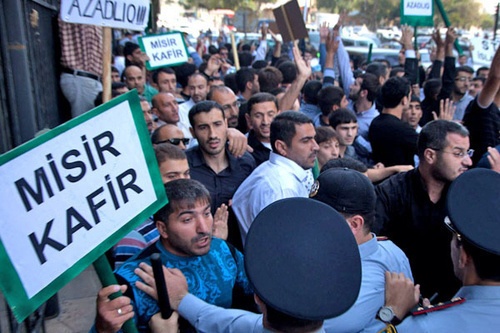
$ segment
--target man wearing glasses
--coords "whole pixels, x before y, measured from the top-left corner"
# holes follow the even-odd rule
[[[171,144],[177,146],[182,150],[186,150],[189,145],[190,139],[188,138],[184,138],[183,132],[175,125],[171,124],[165,124],[160,127],[154,131],[151,137],[152,143],[155,145],[166,143]]]
[[[500,305],[500,174],[490,170],[476,169],[464,174],[451,184],[447,198],[448,216],[441,222],[452,240],[446,253],[450,257],[456,277],[461,281],[462,285],[451,301],[431,307],[420,306],[411,312],[412,315],[396,326],[397,332],[497,332],[500,325],[499,309]],[[418,301],[418,287],[414,287],[412,282],[399,275],[386,273],[386,310],[389,306],[397,319],[402,319]],[[384,321],[390,324],[394,319],[389,316]],[[442,275],[434,278],[442,280]]]
[[[469,168],[472,164],[468,130],[458,123],[444,120],[435,120],[425,125],[421,131],[417,146],[418,154],[420,161],[418,168],[395,175],[380,184],[376,187],[377,199],[377,215],[378,225],[373,231],[378,234],[383,234],[387,236],[406,253],[410,261],[415,281],[421,285],[421,292],[424,297],[431,297],[434,293],[438,293],[438,300],[448,300],[452,297],[459,286],[458,280],[454,276],[452,266],[448,256],[449,251],[448,246],[451,239],[451,235],[444,226],[442,222],[447,213],[445,204],[448,188],[452,181]]]
[[[208,100],[214,101],[221,105],[225,115],[229,128],[238,128],[238,122],[240,102],[237,100],[236,96],[233,91],[229,88],[225,86],[213,86],[210,91],[207,97]]]
[[[456,69],[456,74],[455,78],[454,87],[451,96],[456,107],[456,110],[453,119],[461,121],[464,118],[465,110],[469,104],[474,98],[469,94],[469,90],[472,82],[474,72],[473,69],[467,66],[461,66]]]

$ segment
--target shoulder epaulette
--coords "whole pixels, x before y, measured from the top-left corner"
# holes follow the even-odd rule
[[[397,329],[396,328],[396,327],[391,324],[390,324],[383,329],[377,332],[378,333],[398,333]]]
[[[464,303],[466,300],[465,298],[457,297],[449,301],[445,302],[441,302],[435,305],[432,305],[428,307],[419,307],[414,311],[410,313],[414,316],[431,312],[436,311],[447,308]]]
[[[377,241],[384,241],[389,240],[389,238],[385,236],[377,236]]]

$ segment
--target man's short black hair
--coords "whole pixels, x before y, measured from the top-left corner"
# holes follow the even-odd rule
[[[210,112],[211,110],[215,108],[221,111],[223,119],[225,119],[225,115],[221,105],[216,102],[208,100],[204,100],[206,101],[201,101],[195,104],[190,110],[188,115],[190,124],[194,131],[195,127],[195,123],[194,118],[197,114],[205,112],[206,113]]]
[[[366,69],[366,73],[370,73],[376,76],[378,78],[377,79],[382,76],[383,77],[385,78],[387,73],[387,66],[384,64],[380,62],[373,62],[369,64]]]
[[[310,332],[318,330],[322,326],[323,322],[322,320],[308,320],[296,318],[286,314],[266,304],[266,318],[270,326],[274,329],[281,332],[287,332],[294,333],[307,331]]]
[[[339,87],[333,86],[328,86],[321,89],[318,94],[318,105],[321,110],[323,116],[328,116],[332,110],[332,107],[335,105],[340,107],[341,101],[345,95],[343,90]]]
[[[483,66],[479,68],[476,71],[476,76],[478,76],[479,75],[481,71],[489,71],[490,69],[489,67]]]
[[[260,70],[258,74],[258,79],[261,92],[269,92],[274,89],[279,87],[283,80],[283,76],[281,72],[277,68],[273,67],[267,67]]]
[[[461,72],[465,72],[473,75],[474,74],[474,70],[469,66],[463,65],[465,66],[461,66],[457,67],[455,72],[456,74],[457,77],[458,75],[458,73]]]
[[[422,129],[419,135],[417,142],[417,147],[418,155],[421,161],[424,159],[424,153],[427,148],[429,148],[440,151],[445,148],[448,144],[446,137],[448,133],[453,133],[458,134],[463,137],[469,137],[469,131],[462,125],[458,123],[453,121],[443,120],[433,120],[425,125]]]
[[[316,127],[316,131],[315,140],[318,145],[323,142],[325,142],[333,138],[335,138],[338,142],[338,136],[336,132],[332,127],[328,126],[318,126],[320,127]]]
[[[304,101],[309,104],[316,105],[318,105],[319,100],[318,99],[318,94],[322,87],[322,82],[318,80],[310,80],[305,84],[303,89]]]
[[[329,124],[334,130],[338,125],[342,124],[357,123],[357,119],[355,113],[350,110],[346,108],[341,108],[333,112],[329,117]]]
[[[238,94],[239,91],[236,78],[236,73],[231,73],[224,76],[224,85],[230,88],[235,94],[235,95]]]
[[[380,89],[380,82],[376,76],[370,73],[364,73],[358,77],[362,79],[362,82],[360,86],[360,91],[363,90],[367,90],[367,97],[368,101],[373,102],[377,97],[379,93]]]
[[[381,89],[382,104],[384,108],[394,108],[398,106],[401,102],[404,97],[408,97],[410,90],[410,82],[405,78],[396,77],[392,77],[385,82]]]
[[[309,124],[313,124],[312,120],[307,116],[299,112],[293,111],[286,111],[281,113],[275,117],[271,124],[271,128],[270,139],[273,151],[277,152],[275,144],[277,140],[283,141],[287,146],[291,146],[292,140],[296,133],[296,125]]]
[[[297,75],[297,69],[295,63],[294,63],[290,61],[285,61],[279,65],[278,70],[280,70],[283,76],[283,80],[282,83],[285,84],[290,84],[296,79]]]
[[[112,90],[123,89],[121,88],[125,88],[128,86],[123,82],[112,82]]]
[[[236,82],[238,90],[242,93],[246,90],[246,84],[249,82],[253,82],[257,73],[255,69],[251,68],[240,68],[236,73]]]
[[[258,93],[254,95],[248,100],[247,105],[247,113],[250,114],[253,107],[256,104],[267,102],[273,102],[275,105],[277,110],[279,109],[278,102],[275,96],[269,93]]]
[[[471,256],[474,263],[475,269],[477,274],[481,280],[488,280],[498,282],[500,282],[500,256],[483,250],[472,244],[465,239],[463,239],[456,244],[462,244],[465,252]]]
[[[484,86],[485,81],[486,83],[486,78],[484,77],[477,76],[473,78],[472,81],[481,81]]]
[[[162,163],[167,160],[186,160],[187,158],[186,154],[178,147],[174,145],[167,143],[160,143],[162,144],[157,144],[154,148],[155,155],[159,166]],[[156,133],[161,127],[155,131]],[[164,125],[162,126],[168,126]]]
[[[259,70],[263,68],[267,67],[268,63],[267,61],[263,60],[257,60],[252,64],[252,68],[256,69],[254,70]]]
[[[211,202],[210,194],[203,184],[198,181],[191,179],[178,179],[166,183],[164,186],[169,202],[156,213],[154,215],[154,221],[161,221],[166,224],[168,224],[169,217],[180,205],[187,206],[186,208],[194,208],[197,202],[205,202],[208,206]]]
[[[438,95],[440,91],[442,86],[442,82],[441,79],[440,79],[434,78],[436,79],[430,79],[426,81],[423,85],[423,89],[425,97],[425,98],[433,99],[435,98],[433,97]]]
[[[192,74],[196,72],[197,68],[194,64],[186,63],[183,64],[178,66],[173,67],[174,70],[176,74],[177,81],[184,89],[188,84],[188,79]]]
[[[405,73],[405,71],[403,67],[399,66],[395,67],[393,67],[390,73],[390,77],[398,76],[396,75],[399,73]]]
[[[127,56],[132,55],[135,50],[140,48],[139,45],[132,42],[127,42],[124,47],[123,50],[123,54],[125,58],[125,66],[128,66],[134,64],[129,60],[127,58]]]
[[[163,67],[153,72],[152,79],[152,81],[156,84],[158,84],[158,77],[160,73],[163,73],[171,75],[176,75],[176,73],[172,68],[168,67]]]
[[[417,103],[421,104],[420,98],[418,96],[414,95],[412,95],[410,101],[411,102],[419,102]]]
[[[253,61],[253,57],[250,51],[244,51],[238,53],[239,62],[241,67],[250,67]]]

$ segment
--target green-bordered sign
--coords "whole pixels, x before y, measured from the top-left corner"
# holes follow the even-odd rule
[[[182,33],[178,32],[172,32],[174,33],[169,33],[150,35],[139,37],[138,41],[141,49],[144,52],[148,55],[150,61],[146,61],[146,66],[148,70],[153,70],[161,67],[178,65],[188,61],[189,55]]]
[[[0,287],[17,319],[21,321],[122,238],[165,204],[167,200],[136,89],[54,129],[1,156],[0,162],[0,263],[2,270],[0,277]]]
[[[401,0],[400,14],[401,18],[401,24],[407,24],[413,26],[434,26],[433,19],[433,0]]]

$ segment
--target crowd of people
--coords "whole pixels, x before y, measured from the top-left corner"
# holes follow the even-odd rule
[[[93,332],[118,332],[126,320],[133,319],[140,332],[362,332],[396,329],[400,332],[494,332],[500,323],[500,179],[500,49],[489,66],[475,70],[465,65],[458,66],[452,51],[457,32],[450,26],[443,40],[437,31],[433,36],[437,48],[431,68],[425,70],[420,66],[411,28],[402,27],[400,65],[393,68],[387,60],[376,60],[355,69],[339,35],[342,18],[335,27],[321,26],[319,51],[285,44],[263,25],[260,42],[255,45],[231,45],[221,33],[217,42],[198,40],[198,45],[188,45],[189,63],[147,72],[146,56],[130,38],[120,45],[115,64],[124,59],[125,68],[112,67],[112,97],[137,89],[169,203],[114,246],[110,256],[119,284],[102,288],[97,299],[97,315]],[[101,69],[66,62],[61,84],[75,117],[102,102],[99,79]],[[168,319],[162,319],[149,256],[159,252],[174,314]],[[329,225],[340,228],[338,239],[331,240]],[[310,60],[319,56],[319,68],[311,68]],[[276,44],[270,49],[266,36],[271,33]],[[111,300],[109,296],[120,289],[124,295]],[[70,80],[92,80],[90,87]],[[347,272],[351,275],[347,282],[340,278]]]

